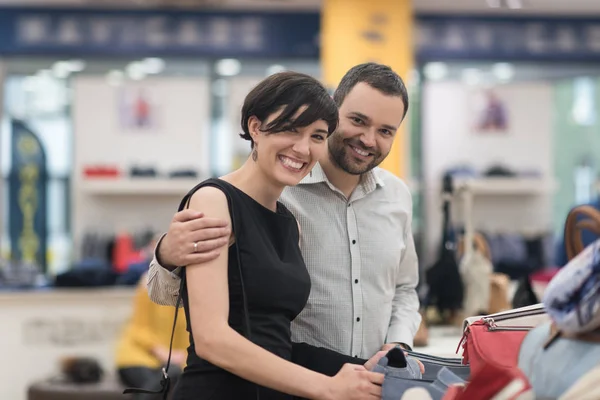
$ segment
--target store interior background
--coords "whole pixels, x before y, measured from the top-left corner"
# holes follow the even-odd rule
[[[164,179],[144,179],[101,182],[83,179],[78,171],[89,165],[117,165],[126,173],[131,167],[156,168],[160,174],[179,168],[193,168],[203,177],[224,174],[238,166],[249,153],[248,144],[238,139],[240,110],[244,95],[261,79],[273,72],[288,69],[321,76],[318,60],[237,60],[196,61],[152,57],[130,60],[28,58],[6,59],[1,168],[6,183],[10,169],[10,117],[23,118],[39,135],[46,149],[49,170],[48,215],[49,236],[48,273],[57,274],[69,269],[77,258],[79,238],[86,233],[116,234],[121,229],[162,231],[167,225],[182,191],[197,179],[181,179],[165,183]],[[479,229],[497,232],[544,231],[559,237],[566,214],[573,205],[590,202],[597,193],[597,175],[600,164],[599,111],[600,80],[597,66],[593,64],[539,64],[500,61],[493,62],[427,62],[406,79],[414,105],[409,116],[411,154],[407,156],[410,174],[406,179],[413,192],[415,203],[415,234],[422,239],[421,256],[424,263],[432,262],[439,237],[441,176],[450,168],[467,167],[481,173],[492,166],[500,165],[518,172],[539,173],[543,180],[533,182],[515,180],[513,185],[480,193],[474,208],[474,217]],[[130,132],[119,127],[118,112],[121,93],[149,88],[160,121],[146,133]],[[505,100],[510,125],[505,132],[477,133],[473,127],[475,110],[489,89]],[[3,218],[2,255],[8,257],[10,250],[8,218]],[[590,167],[596,185],[585,185]],[[461,224],[461,207],[455,210],[457,224]],[[4,190],[6,213],[8,191]]]
[[[271,73],[288,69],[322,77],[320,61],[314,57],[274,58],[222,58],[153,56],[135,57],[116,56],[0,54],[0,75],[3,79],[0,136],[0,207],[0,260],[10,258],[9,201],[11,162],[11,119],[21,119],[38,135],[45,148],[48,168],[47,216],[48,236],[46,281],[78,265],[85,254],[85,237],[90,235],[111,236],[127,233],[162,232],[167,228],[183,193],[204,177],[223,175],[237,167],[249,153],[248,143],[238,138],[241,103],[252,86]],[[417,59],[415,69],[405,78],[411,97],[406,136],[405,179],[414,195],[414,228],[422,271],[435,261],[441,235],[441,189],[443,173],[455,167],[481,174],[495,165],[511,169],[518,176],[508,181],[480,176],[474,184],[470,213],[475,229],[493,235],[543,235],[548,267],[557,264],[554,255],[569,208],[597,199],[600,189],[600,52],[589,50],[574,57],[535,58],[477,57],[470,59]],[[0,351],[16,362],[0,371],[0,388],[7,388],[5,377],[18,375],[12,398],[19,400],[28,382],[45,377],[57,369],[57,358],[71,354],[90,354],[110,366],[115,336],[129,313],[130,287],[117,291],[82,297],[69,294],[53,297],[48,291],[12,290],[0,294],[2,320],[7,322]],[[501,16],[510,20],[522,16],[571,20],[584,14],[591,21],[600,22],[600,6],[591,1],[458,1],[414,0],[415,14],[436,13],[436,17],[470,15],[485,18]],[[320,1],[266,1],[230,0],[218,4],[225,9],[294,10],[318,13]],[[507,128],[488,132],[474,127],[489,93],[501,99],[507,119]],[[144,93],[155,117],[145,129],[132,129],[121,113],[133,96]],[[54,315],[56,325],[44,325],[50,336],[73,334],[72,340],[23,343],[22,336],[37,325],[27,325],[27,319]],[[118,179],[91,179],[83,177],[82,170],[93,165],[117,166],[125,176]],[[461,227],[466,218],[464,205],[458,195],[453,208],[453,221]],[[86,331],[80,338],[56,321],[79,320]],[[161,175],[153,178],[126,177],[135,168],[153,168]],[[196,178],[168,178],[170,172],[189,169],[199,172]],[[444,344],[457,344],[454,332]]]

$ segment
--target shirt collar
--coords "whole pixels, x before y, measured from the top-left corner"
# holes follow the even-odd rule
[[[313,184],[325,182],[329,182],[322,168],[318,162],[317,162],[307,176],[304,179],[303,178],[299,184]]]
[[[361,175],[361,180],[358,186],[362,186],[367,193],[375,190],[378,186],[383,187],[384,183],[377,172],[378,172],[378,168],[375,168]],[[327,183],[332,186],[325,174],[319,162],[317,162],[314,166],[310,173],[299,183],[301,185],[323,183],[323,182]]]

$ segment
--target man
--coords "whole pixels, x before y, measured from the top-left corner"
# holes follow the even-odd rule
[[[389,153],[396,133],[406,114],[408,103],[407,91],[401,78],[388,67],[373,62],[355,66],[345,75],[333,96],[341,112],[338,130],[328,140],[328,153],[298,186],[285,188],[280,200],[298,218],[301,234],[301,248],[312,282],[311,293],[305,308],[292,324],[293,341],[306,343],[362,358],[369,358],[381,350],[386,350],[398,344],[410,349],[421,319],[416,288],[418,281],[418,264],[411,230],[412,200],[407,186],[391,173],[377,167]],[[167,271],[175,266],[203,262],[218,256],[214,251],[228,241],[230,232],[221,222],[204,218],[189,209],[175,215],[168,232],[157,247],[156,257],[150,265],[149,292],[152,300],[160,304],[175,305],[180,281],[178,275]]]

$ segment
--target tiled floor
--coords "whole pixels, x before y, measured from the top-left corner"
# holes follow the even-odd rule
[[[429,328],[429,342],[428,346],[415,348],[414,350],[418,352],[444,357],[460,357],[461,351],[457,355],[456,352],[457,348],[462,337],[462,331],[461,327],[445,326],[433,326]]]

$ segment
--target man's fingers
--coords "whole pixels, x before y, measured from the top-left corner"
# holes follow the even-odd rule
[[[189,209],[184,209],[184,210],[177,212],[174,216],[172,221],[183,222],[199,219],[197,218],[201,218],[205,215],[203,213],[195,210]]]
[[[218,239],[224,239],[226,244],[229,239],[230,233],[229,229],[224,227],[220,228],[208,228],[197,230],[191,232],[189,237],[191,242],[199,242],[198,245],[199,247],[201,242],[209,240]]]
[[[229,229],[227,221],[218,218],[214,218],[202,217],[204,218],[199,218],[191,220],[186,224],[188,230],[193,231],[211,228],[224,228]]]
[[[194,252],[193,242],[191,245],[191,251],[196,254],[202,253],[206,253],[214,251],[220,249],[228,243],[228,238],[216,238],[218,239],[213,239],[196,242],[197,244]]]
[[[185,264],[187,265],[202,264],[211,261],[215,259],[220,255],[220,251],[210,251],[212,252],[202,253],[195,253],[190,255],[185,259],[190,260]]]

